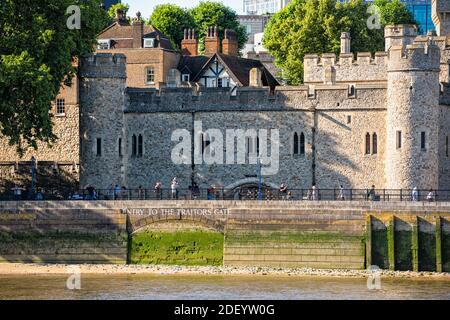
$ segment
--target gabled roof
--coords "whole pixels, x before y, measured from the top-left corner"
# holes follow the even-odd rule
[[[278,82],[259,60],[249,59],[217,53],[210,57],[202,56],[183,56],[178,66],[181,73],[190,73],[192,81],[198,81],[204,72],[208,69],[211,62],[217,58],[220,63],[222,64],[233,79],[238,85],[245,87],[249,86],[249,74],[251,69],[258,68],[262,71],[262,80],[263,86],[268,86],[272,87],[280,85]]]
[[[210,58],[206,56],[182,56],[177,67],[179,71],[183,74],[188,74],[190,75],[190,79],[194,79],[195,77],[203,68]]]

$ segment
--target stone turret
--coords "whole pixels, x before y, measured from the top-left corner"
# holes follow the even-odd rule
[[[81,79],[80,84],[80,163],[82,164],[80,168],[81,186],[86,186],[86,179],[98,188],[107,188],[112,183],[121,185],[123,181],[120,154],[126,153],[126,142],[123,130],[124,126],[123,120],[124,96],[126,85],[126,56],[121,54],[99,53],[85,58],[81,62],[80,75]],[[119,144],[122,149],[119,153]]]
[[[432,0],[432,18],[433,22],[436,27],[436,31],[438,36],[450,36],[450,0]]]
[[[389,51],[387,102],[387,132],[386,155],[386,187],[390,189],[411,189],[415,187],[422,189],[437,188],[439,176],[438,161],[438,134],[439,126],[430,124],[439,124],[439,79],[440,51],[439,47],[431,43],[426,43],[420,45],[392,46]]]
[[[405,46],[413,43],[417,35],[417,25],[408,25],[390,25],[386,26],[384,30],[385,36],[385,51],[389,51],[392,46]]]

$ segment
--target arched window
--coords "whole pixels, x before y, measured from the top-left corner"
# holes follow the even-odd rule
[[[297,132],[295,132],[293,138],[293,153],[294,155],[298,155],[299,153],[299,138]]]
[[[370,142],[371,138],[369,133],[366,133],[365,140],[365,155],[370,154]]]
[[[373,133],[372,138],[372,154],[377,154],[377,134],[375,133]]]
[[[140,158],[143,154],[143,139],[142,135],[139,135],[138,138],[138,156],[140,156]]]
[[[305,136],[303,132],[301,132],[300,137],[300,154],[304,155],[305,153]]]
[[[137,139],[136,135],[133,135],[132,138],[132,156],[136,156],[137,154]]]

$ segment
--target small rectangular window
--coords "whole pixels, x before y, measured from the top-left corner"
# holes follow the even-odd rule
[[[397,131],[396,134],[396,148],[399,149],[402,147],[402,136],[401,131]]]
[[[445,143],[445,151],[446,157],[449,157],[449,140],[448,136],[446,136]]]
[[[190,75],[188,74],[183,74],[182,77],[182,81],[185,82],[189,82],[190,80]]]
[[[119,138],[118,143],[118,151],[120,158],[122,155],[122,140],[123,139]]]
[[[146,83],[149,84],[154,84],[155,80],[155,76],[154,69],[153,67],[147,67],[146,70]]]
[[[96,152],[97,156],[101,156],[102,154],[102,143],[101,138],[97,138],[96,143]]]
[[[347,124],[350,124],[352,120],[352,119],[351,115],[348,115],[347,118]]]
[[[426,150],[426,134],[425,132],[421,132],[421,148],[422,150]]]
[[[217,81],[218,85],[217,85],[220,89],[222,86],[222,79],[220,78],[218,78],[218,83]]]
[[[56,106],[56,114],[57,116],[61,116],[65,115],[65,99],[57,99]]]

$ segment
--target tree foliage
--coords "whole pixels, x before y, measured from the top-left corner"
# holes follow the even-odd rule
[[[155,7],[150,18],[150,23],[157,28],[163,33],[167,36],[172,43],[174,47],[179,47],[181,42],[183,38],[183,32],[185,28],[192,28],[195,26],[194,21],[188,11],[176,5],[170,4],[162,4]]]
[[[52,117],[50,113],[51,105],[61,88],[61,83],[69,84],[76,71],[72,65],[73,58],[91,52],[96,42],[96,35],[104,26],[108,18],[105,11],[100,8],[98,0],[85,0],[81,1],[67,0],[20,0],[1,0],[0,5],[0,71],[0,135],[9,139],[10,145],[16,145],[20,153],[27,147],[37,148],[37,141],[43,141],[51,144],[56,138],[53,132]],[[81,29],[70,30],[67,26],[67,21],[73,12],[67,13],[67,8],[74,4],[79,6],[81,10]]]
[[[338,54],[340,49],[340,36],[342,32],[350,32],[352,39],[351,48],[353,52],[362,51],[374,52],[384,50],[384,25],[389,24],[415,23],[414,18],[405,5],[397,0],[376,0],[375,4],[380,7],[380,28],[369,29],[367,22],[371,14],[367,12],[370,4],[365,3],[361,0],[352,0],[345,3],[341,3],[334,0],[293,0],[290,4],[273,16],[267,25],[263,40],[264,45],[275,58],[276,64],[283,69],[283,74],[288,84],[296,85],[303,82],[303,59],[306,54],[315,53],[321,54],[329,52]]]
[[[129,11],[129,5],[126,3],[116,3],[118,4],[113,4],[108,10],[108,16],[112,19],[114,19],[116,16],[117,10],[119,10],[119,9],[125,12],[125,13]]]
[[[212,1],[203,1],[197,6],[190,10],[174,5],[160,5],[155,8],[150,18],[150,22],[163,33],[168,36],[175,46],[179,47],[180,43],[183,38],[183,32],[184,28],[195,28],[199,41],[199,49],[202,53],[204,49],[204,39],[208,26],[218,26],[219,38],[223,40],[224,31],[226,28],[236,30],[239,48],[243,48],[247,40],[247,35],[244,27],[239,24],[236,12],[221,3]]]
[[[199,49],[202,53],[204,49],[204,39],[207,32],[207,28],[210,26],[218,26],[219,38],[223,40],[224,31],[226,28],[235,30],[237,34],[238,46],[239,50],[243,48],[247,40],[247,36],[246,31],[237,19],[237,15],[235,11],[219,2],[209,1],[203,1],[196,7],[190,10],[190,14],[193,18],[199,39]]]

